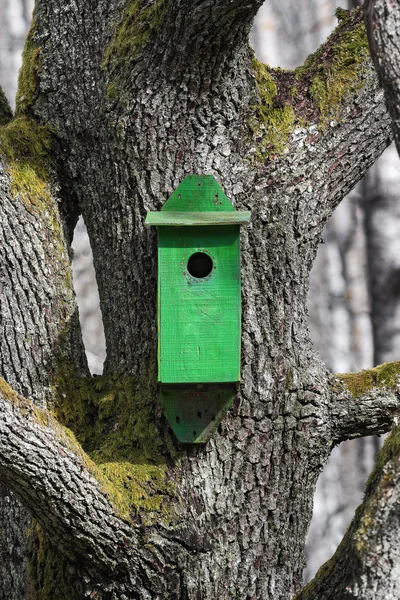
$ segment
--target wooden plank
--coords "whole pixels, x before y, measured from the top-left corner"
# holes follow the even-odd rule
[[[241,311],[239,237],[240,228],[238,224],[224,227],[213,226],[184,228],[162,227],[159,231],[159,265],[158,269],[159,317],[159,382],[168,383],[237,382],[240,377]],[[205,253],[212,259],[212,271],[207,277],[199,278],[190,275],[187,268],[190,257],[196,253]]]
[[[245,224],[250,221],[251,211],[215,212],[168,212],[148,212],[145,223],[146,225],[155,226],[198,226],[221,225]]]
[[[178,440],[183,443],[206,443],[221,421],[236,395],[236,385],[232,384],[225,385],[183,386],[178,387],[172,386],[161,386],[160,399],[164,414]]]
[[[161,211],[178,212],[232,212],[234,209],[230,201],[212,175],[187,175],[163,206]]]

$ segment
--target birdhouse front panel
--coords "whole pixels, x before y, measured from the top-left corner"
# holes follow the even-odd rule
[[[163,383],[190,383],[237,382],[240,376],[240,320],[241,308],[239,230],[239,225],[208,225],[184,227],[172,226],[159,227],[158,275],[159,381]]]

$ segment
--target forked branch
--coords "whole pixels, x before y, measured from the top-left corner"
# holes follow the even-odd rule
[[[400,471],[399,467],[400,453],[400,433],[397,427],[387,440],[377,459],[375,467],[368,481],[364,500],[357,510],[354,520],[333,557],[321,567],[314,579],[296,596],[294,600],[334,600],[341,599],[384,600],[400,598],[400,590],[397,566],[400,562],[400,546],[398,542],[400,530],[399,510],[400,506]]]

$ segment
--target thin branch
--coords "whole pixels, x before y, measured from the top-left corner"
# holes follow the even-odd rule
[[[392,362],[381,365],[375,368],[358,373],[338,374],[331,384],[332,398],[330,409],[330,415],[332,427],[332,440],[336,445],[342,441],[368,435],[385,433],[391,429],[400,415],[400,362]]]
[[[321,567],[314,579],[296,596],[294,600],[351,600],[359,597],[365,600],[384,600],[400,598],[400,580],[398,566],[400,562],[400,546],[398,542],[400,531],[399,511],[400,507],[400,472],[399,468],[400,450],[400,430],[396,428],[386,442],[378,456],[375,467],[368,481],[364,500],[357,510],[354,520],[333,557]]]
[[[134,557],[136,540],[132,529],[119,517],[102,489],[109,484],[99,473],[68,430],[63,430],[47,412],[39,409],[31,402],[19,396],[0,378],[0,478],[10,487],[67,555],[103,571],[125,571]]]

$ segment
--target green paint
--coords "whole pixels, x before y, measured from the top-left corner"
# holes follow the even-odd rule
[[[186,212],[233,212],[234,208],[228,198],[212,175],[187,175],[165,203],[160,211],[177,213]]]
[[[164,384],[181,383],[217,383],[238,381],[240,376],[240,311],[241,307],[240,284],[240,227],[231,222],[248,222],[251,213],[236,213],[230,201],[212,176],[189,175],[184,179],[165,204],[160,213],[148,213],[146,224],[164,224],[159,230],[158,269],[159,381]],[[191,271],[191,257],[200,253],[210,266],[204,274]],[[178,223],[186,227],[171,226]]]
[[[240,224],[249,222],[251,212],[236,212],[225,194],[212,176],[189,175],[185,178],[165,204],[160,213],[148,213],[146,224],[159,226],[158,263],[158,379],[161,384],[160,399],[166,417],[179,441],[186,443],[203,443],[207,441],[235,396],[236,384],[240,377],[241,313],[240,246]]]
[[[176,212],[172,213],[168,212],[148,212],[146,220],[146,225],[159,226],[166,226],[170,225],[179,226],[199,226],[220,225],[243,224],[250,222],[251,211],[235,212],[218,212],[214,213],[202,212]]]
[[[165,416],[178,440],[183,443],[205,443],[211,436],[221,421],[236,395],[236,385],[228,385],[171,386],[161,386],[160,402],[163,407]]]
[[[163,383],[187,383],[234,382],[239,380],[240,360],[240,310],[241,306],[240,283],[239,226],[210,227],[163,227],[159,229],[158,279],[159,287],[159,381]],[[192,277],[188,270],[188,261],[194,253],[203,253],[210,257],[213,266],[209,275],[203,278]]]

